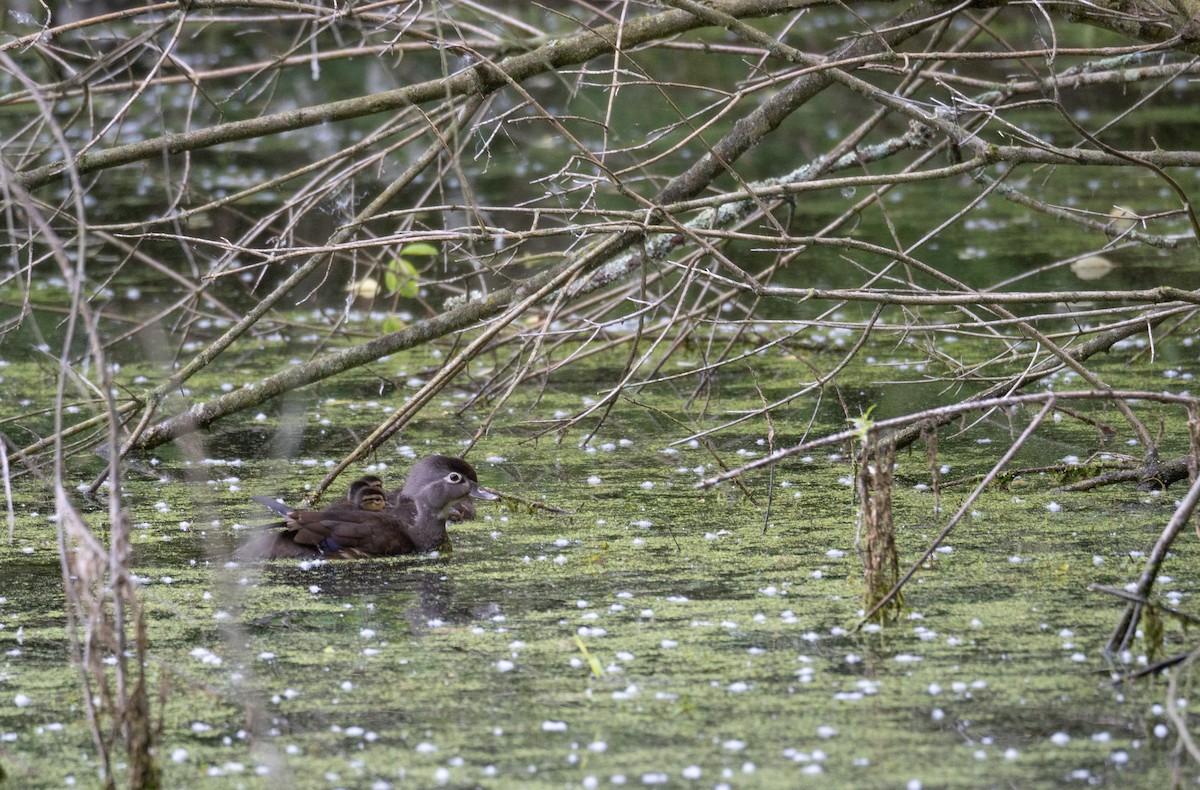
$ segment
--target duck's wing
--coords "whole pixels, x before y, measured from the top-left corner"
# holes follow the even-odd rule
[[[344,510],[332,513],[325,511],[298,511],[288,519],[288,528],[295,543],[316,548],[324,555],[341,557],[382,556],[412,553],[417,549],[410,537],[406,534],[400,521],[389,513],[358,510]]]

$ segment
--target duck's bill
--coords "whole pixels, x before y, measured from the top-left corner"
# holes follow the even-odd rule
[[[476,484],[472,486],[469,496],[473,498],[485,500],[497,500],[501,498],[499,494],[482,487]]]

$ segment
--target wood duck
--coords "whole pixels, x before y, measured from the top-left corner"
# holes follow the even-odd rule
[[[334,503],[322,510],[287,510],[284,522],[269,525],[274,531],[244,545],[234,553],[238,559],[299,557],[356,558],[432,551],[447,541],[446,522],[452,508],[471,498],[493,500],[500,498],[497,494],[480,486],[474,469],[464,460],[434,454],[421,460],[412,469],[398,496],[390,502],[381,488],[370,481],[356,481],[351,487],[352,500]]]
[[[469,498],[452,504],[447,514],[448,521],[455,523],[476,519],[476,507],[474,502]],[[393,509],[398,506],[405,488],[401,486],[387,494],[387,506]]]

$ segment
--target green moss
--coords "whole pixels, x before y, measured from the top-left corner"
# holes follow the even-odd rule
[[[455,550],[445,555],[306,565],[285,562],[229,566],[227,552],[267,517],[246,495],[269,492],[297,502],[342,452],[386,415],[407,380],[438,361],[425,353],[393,357],[368,371],[317,387],[286,410],[234,418],[205,440],[210,461],[196,467],[164,447],[151,475],[132,471],[125,481],[142,602],[149,621],[152,703],[164,726],[159,755],[167,786],[484,786],[563,787],[623,775],[633,785],[665,776],[670,782],[790,787],[808,783],[842,787],[894,786],[916,778],[928,787],[1031,786],[1065,782],[1168,784],[1171,740],[1154,736],[1162,690],[1152,681],[1114,690],[1101,650],[1121,610],[1119,602],[1088,590],[1090,584],[1127,584],[1173,509],[1173,498],[1118,489],[1086,494],[1054,493],[1054,476],[1018,473],[982,496],[936,556],[907,586],[905,619],[895,626],[855,633],[862,593],[850,468],[843,448],[781,463],[770,491],[766,473],[745,476],[750,499],[733,485],[697,492],[698,466],[715,471],[709,451],[684,444],[664,454],[685,423],[707,428],[760,401],[747,382],[726,381],[714,389],[704,417],[684,413],[675,394],[651,390],[614,410],[584,451],[585,425],[551,440],[531,441],[538,415],[571,410],[607,382],[619,359],[596,360],[595,384],[550,385],[534,405],[520,399],[471,454],[485,485],[574,511],[569,515],[483,505],[480,520],[453,527]],[[5,770],[25,787],[94,786],[97,762],[83,717],[78,673],[69,666],[56,540],[43,488],[18,478],[16,542],[0,556],[5,601],[0,608],[0,730]],[[914,561],[1009,441],[1009,426],[985,424],[967,438],[943,439],[936,462],[949,466],[937,513],[923,452],[900,457],[894,503],[902,567]],[[386,477],[399,478],[412,455],[454,450],[479,424],[451,393],[402,438],[411,451],[381,450],[370,462]],[[1016,467],[1087,452],[1094,433],[1065,422],[1040,435]],[[760,422],[714,436],[714,449],[728,465],[765,450]],[[1196,548],[1179,544],[1162,589],[1191,596]],[[759,377],[786,395],[787,359],[763,358]],[[810,419],[799,403],[774,415],[781,433]],[[844,417],[831,411],[820,414],[814,432],[841,430]],[[1165,650],[1184,649],[1186,637],[1168,621]],[[372,398],[381,374],[393,377],[397,393]],[[100,462],[85,458],[71,467],[83,480]],[[219,392],[219,381],[200,376],[195,392]],[[889,417],[903,402],[886,400],[874,416]],[[84,508],[88,521],[102,530],[105,513]]]

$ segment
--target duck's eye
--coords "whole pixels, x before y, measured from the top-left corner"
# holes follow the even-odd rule
[[[447,475],[446,479],[449,483],[454,484],[462,483],[463,477],[460,473],[456,472],[452,472]]]

